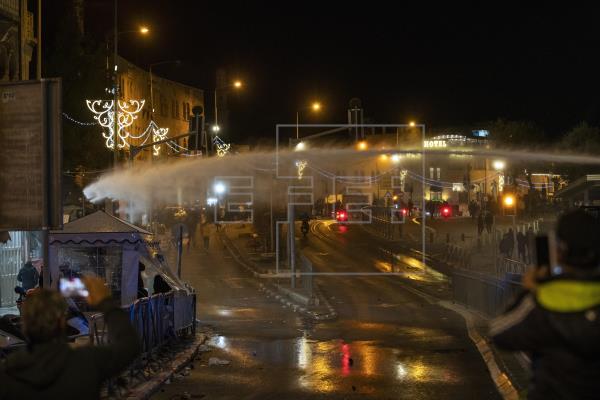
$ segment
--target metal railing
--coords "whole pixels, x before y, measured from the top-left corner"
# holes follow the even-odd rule
[[[489,317],[494,317],[505,311],[507,307],[522,289],[521,284],[515,277],[510,277],[506,279],[500,279],[483,274],[468,271],[454,270],[452,276],[453,300],[463,305],[468,308],[478,311]]]
[[[165,294],[157,294],[147,298],[138,299],[129,306],[124,308],[130,317],[130,321],[136,330],[142,345],[142,353],[147,353],[164,344],[183,333],[195,333],[196,297],[195,293],[190,294],[171,291]],[[89,316],[89,340],[91,344],[104,345],[107,341],[107,330],[102,312]]]

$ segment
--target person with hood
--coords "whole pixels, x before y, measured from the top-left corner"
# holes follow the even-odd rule
[[[587,399],[598,398],[600,389],[600,221],[580,209],[560,217],[556,230],[556,253],[557,265],[529,270],[523,277],[523,285],[526,290],[508,311],[490,323],[490,337],[500,349],[528,352],[531,356],[532,376],[527,399]]]
[[[73,348],[67,344],[65,334],[67,306],[65,299],[59,292],[46,289],[38,289],[29,296],[23,306],[22,313],[23,330],[27,341],[27,348],[10,355],[0,367],[0,399],[99,399],[102,382],[118,374],[130,364],[140,352],[141,347],[137,335],[126,314],[110,299],[109,290],[100,278],[86,277],[83,279],[89,293],[87,303],[103,312],[105,321],[108,327],[109,344],[104,346],[85,346]]]
[[[31,261],[27,261],[24,265],[19,271],[17,277],[17,281],[21,282],[22,288],[26,291],[35,288],[38,284],[38,280],[40,276],[37,269],[36,269]]]

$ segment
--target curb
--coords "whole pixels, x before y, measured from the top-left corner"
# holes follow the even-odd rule
[[[422,298],[431,304],[434,304],[457,313],[464,319],[469,337],[474,344],[481,356],[500,395],[506,400],[519,400],[519,393],[510,379],[500,368],[493,351],[486,340],[475,327],[474,320],[474,313],[463,307],[445,300],[441,300],[418,289],[408,286],[404,286],[403,288]]]
[[[291,308],[293,312],[298,312],[308,317],[318,321],[330,320],[336,318],[337,314],[335,310],[324,296],[322,296],[319,289],[316,294],[320,302],[324,303],[328,311],[328,312],[324,314],[315,312],[300,304],[293,302],[286,296],[282,294],[278,285],[274,284],[266,284],[258,281],[258,290],[264,292],[268,297],[272,297],[276,300],[279,301],[284,308]],[[223,231],[219,232],[219,237],[229,253],[236,262],[258,279],[260,274],[253,268],[234,250],[235,246]]]
[[[208,340],[208,336],[204,334],[199,334],[190,349],[184,351],[175,358],[167,370],[159,373],[150,380],[141,384],[129,391],[129,393],[123,398],[130,400],[143,400],[147,399],[157,391],[167,380],[172,379],[175,374],[180,371],[183,367],[191,362],[197,356],[199,348],[202,345]]]

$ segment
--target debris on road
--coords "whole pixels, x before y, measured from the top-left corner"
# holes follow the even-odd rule
[[[211,366],[229,365],[230,363],[230,361],[222,359],[220,359],[216,357],[210,357],[209,360],[208,365]]]

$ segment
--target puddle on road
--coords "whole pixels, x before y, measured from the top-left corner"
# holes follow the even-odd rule
[[[434,352],[426,356],[417,356],[383,346],[378,342],[368,341],[345,342],[340,340],[317,341],[304,336],[292,339],[266,341],[257,339],[239,338],[230,338],[223,336],[217,336],[212,338],[209,344],[225,351],[234,363],[243,367],[252,367],[263,365],[273,368],[291,368],[298,371],[297,386],[305,390],[324,393],[348,390],[348,385],[360,384],[362,393],[376,392],[382,389],[376,387],[379,381],[398,385],[407,384],[442,382],[449,384],[459,384],[461,380],[457,373]]]

